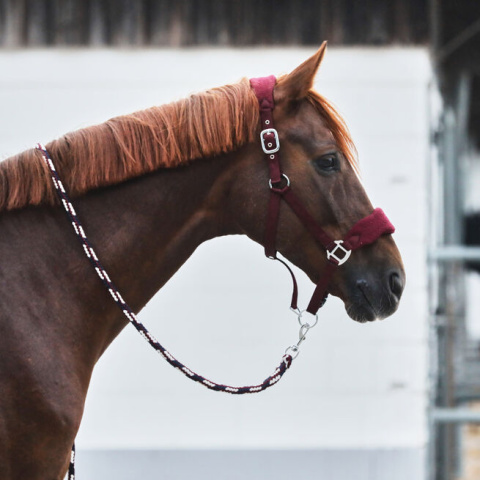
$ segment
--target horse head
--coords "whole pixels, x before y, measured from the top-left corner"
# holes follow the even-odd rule
[[[361,219],[371,214],[373,207],[362,185],[359,175],[355,149],[347,128],[336,110],[327,100],[312,89],[316,73],[325,53],[325,43],[315,54],[289,74],[277,80],[273,93],[275,106],[273,119],[281,147],[281,164],[284,180],[288,178],[292,190],[316,222],[333,239],[341,239]],[[351,257],[334,272],[327,291],[343,300],[348,314],[354,321],[365,322],[384,318],[396,312],[405,282],[405,274],[400,254],[390,234],[381,236],[375,242],[352,252]],[[233,190],[245,190],[230,196],[244,200],[243,205],[235,205],[235,211],[242,213],[236,217],[240,230],[262,245],[265,241],[265,218],[268,200],[268,173],[259,140],[243,148],[240,162],[242,166],[236,170]],[[284,201],[281,206],[276,234],[276,249],[286,258],[305,272],[314,283],[318,283],[327,269],[328,262],[325,249],[311,234],[292,209]],[[252,187],[261,195],[252,195]]]

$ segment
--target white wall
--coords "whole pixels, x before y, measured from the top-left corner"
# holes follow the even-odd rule
[[[103,448],[195,449],[212,448],[283,448],[292,449],[325,448],[421,448],[426,440],[426,387],[427,334],[425,242],[426,230],[427,88],[431,73],[427,52],[422,49],[329,49],[316,88],[337,104],[346,117],[359,151],[364,181],[375,205],[383,208],[398,229],[395,237],[404,256],[408,282],[399,312],[385,321],[361,326],[348,318],[340,301],[331,298],[321,313],[320,321],[282,382],[263,394],[238,398],[210,391],[185,379],[154,353],[129,326],[103,357],[95,372],[78,441],[78,449]],[[0,158],[67,132],[119,114],[170,101],[205,88],[236,81],[241,77],[287,72],[313,53],[313,49],[253,49],[247,50],[193,49],[185,50],[74,51],[0,52]],[[190,368],[225,384],[249,384],[262,381],[278,363],[286,347],[297,339],[297,320],[288,310],[290,279],[281,266],[266,260],[260,247],[243,238],[229,238],[205,243],[140,315],[160,341]],[[304,306],[314,287],[301,273],[300,288]]]

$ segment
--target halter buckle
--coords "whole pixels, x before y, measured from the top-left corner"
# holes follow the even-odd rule
[[[268,128],[261,131],[260,135],[261,143],[262,148],[265,154],[271,154],[275,153],[280,150],[280,145],[278,133],[276,129],[272,128]],[[263,137],[268,134],[274,134],[274,143],[266,144],[266,139]]]
[[[327,250],[327,259],[328,259],[332,258],[338,262],[338,265],[342,265],[344,263],[348,260],[350,256],[352,251],[345,248],[342,244],[343,244],[343,240],[335,240],[334,242],[336,245],[331,252]],[[342,252],[343,256],[339,258],[336,254],[336,253],[339,249]]]

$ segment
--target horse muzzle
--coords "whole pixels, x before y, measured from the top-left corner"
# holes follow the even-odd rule
[[[353,320],[363,323],[385,318],[391,315],[397,310],[405,285],[405,275],[403,269],[397,268],[390,268],[383,272],[365,270],[354,276],[353,280],[349,284],[347,288],[347,295],[349,300],[345,303],[345,307],[348,314]]]

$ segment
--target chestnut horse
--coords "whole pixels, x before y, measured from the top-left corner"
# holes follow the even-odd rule
[[[222,235],[243,234],[262,244],[269,194],[267,169],[258,137],[260,130],[258,101],[247,79],[239,83],[211,90],[181,101],[109,120],[105,123],[71,133],[46,145],[103,264],[134,311],[138,312],[203,242]],[[126,320],[92,270],[60,206],[40,152],[32,149],[0,163],[0,413],[0,479],[5,480],[60,480],[67,471],[72,443],[79,427],[92,371],[103,352],[126,325]],[[282,165],[304,206],[332,237],[341,238],[357,221],[373,212],[372,206],[358,178],[354,147],[345,124],[330,103],[311,88],[325,50],[324,44],[319,51],[292,72],[278,79],[274,90],[275,104],[274,119],[282,145]],[[361,322],[387,317],[397,309],[405,279],[401,257],[391,236],[385,234],[374,243],[357,251],[335,272],[328,291],[343,300],[349,317]],[[287,205],[281,205],[276,243],[279,252],[317,283],[327,262],[324,252]]]

